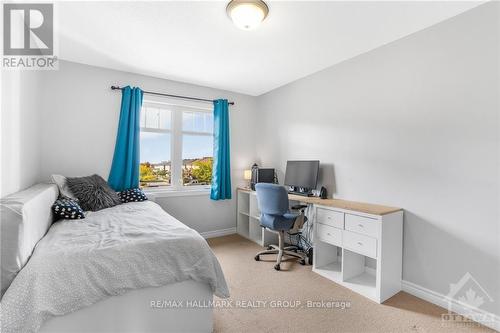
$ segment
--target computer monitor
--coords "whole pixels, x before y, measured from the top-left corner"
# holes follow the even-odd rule
[[[275,169],[273,168],[257,168],[252,171],[252,173],[250,185],[252,190],[255,190],[255,184],[258,183],[275,183]]]
[[[319,170],[319,160],[310,160],[308,161],[287,161],[284,185],[291,187],[288,189],[292,192],[299,192],[305,194],[309,194],[311,189],[315,189],[317,185],[317,181]]]
[[[259,168],[258,171],[258,182],[261,183],[274,183],[275,179],[275,169],[273,168]]]

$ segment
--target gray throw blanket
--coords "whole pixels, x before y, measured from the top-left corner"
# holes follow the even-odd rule
[[[168,214],[153,202],[145,201],[124,204],[96,212],[89,212],[84,220],[62,220],[52,225],[47,234],[38,244],[32,256],[26,265],[19,273],[5,293],[1,302],[1,329],[2,333],[19,332],[36,332],[47,319],[72,312],[95,303],[110,296],[121,295],[128,291],[141,288],[162,286],[191,279],[209,284],[215,295],[225,298],[230,295],[219,263],[206,242],[200,235]]]

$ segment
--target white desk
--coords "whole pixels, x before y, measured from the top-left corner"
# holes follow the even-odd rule
[[[290,200],[313,205],[314,246],[313,271],[331,280],[379,303],[383,302],[397,293],[401,290],[402,266],[403,210],[399,208],[334,199],[327,199],[323,200],[318,198],[289,195]],[[238,203],[237,233],[263,246],[276,242],[276,235],[260,227],[259,220],[260,215],[255,192],[241,187],[238,191]]]

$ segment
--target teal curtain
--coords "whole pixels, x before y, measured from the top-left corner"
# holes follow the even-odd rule
[[[230,145],[229,122],[228,101],[224,99],[214,100],[214,150],[213,169],[211,191],[210,198],[213,200],[231,199],[232,194],[231,189],[230,160]]]
[[[120,115],[114,154],[112,165],[108,180],[109,185],[116,191],[121,191],[127,189],[139,187],[139,177],[140,157],[139,153],[140,143],[140,112],[142,104],[143,93],[140,88],[127,86],[122,89],[122,95]]]

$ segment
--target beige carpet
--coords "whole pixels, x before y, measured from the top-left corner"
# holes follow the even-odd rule
[[[444,326],[440,317],[446,310],[402,292],[380,305],[367,299],[312,272],[311,266],[303,266],[294,262],[283,263],[281,272],[273,270],[273,256],[267,256],[269,261],[256,262],[253,257],[261,248],[256,244],[236,235],[210,239],[209,243],[221,264],[230,288],[232,304],[215,309],[214,332],[385,332],[494,332],[476,324]],[[350,308],[341,309],[337,308],[307,308],[307,300],[314,301],[329,301],[336,300],[350,302]],[[278,301],[290,306],[300,301],[301,308],[280,308]],[[266,306],[256,301],[267,301]]]

